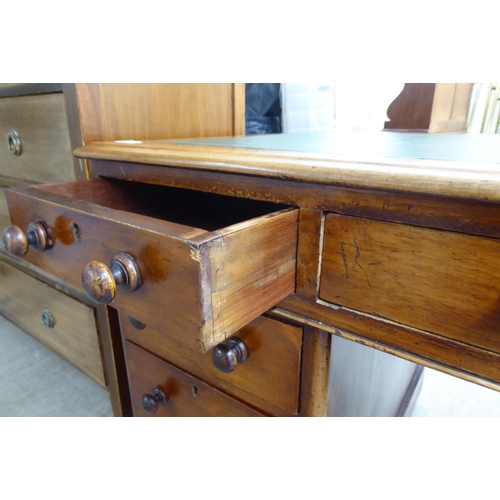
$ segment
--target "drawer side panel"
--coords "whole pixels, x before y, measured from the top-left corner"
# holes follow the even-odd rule
[[[222,341],[234,332],[294,292],[295,287],[298,219],[298,210],[289,211],[260,218],[258,224],[223,236],[211,243],[210,260],[210,268],[212,291],[213,338],[205,347],[210,348]]]

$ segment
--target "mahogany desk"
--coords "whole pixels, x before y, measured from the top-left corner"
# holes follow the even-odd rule
[[[403,134],[383,132],[376,134],[322,134],[255,136],[223,139],[90,144],[75,151],[76,156],[91,159],[92,180],[13,189],[6,193],[14,229],[3,238],[8,249],[73,286],[85,289],[89,297],[118,311],[122,337],[115,347],[116,364],[124,363],[128,374],[122,389],[130,392],[134,416],[249,415],[305,416],[404,415],[417,396],[422,365],[498,390],[500,386],[500,337],[498,333],[500,277],[500,136]]]

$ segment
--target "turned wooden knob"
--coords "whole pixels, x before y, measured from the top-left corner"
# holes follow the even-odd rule
[[[26,255],[30,246],[32,246],[38,250],[45,250],[51,247],[52,243],[49,238],[46,230],[40,221],[29,224],[26,234],[17,226],[11,225],[4,230],[2,238],[3,244],[6,250],[11,254],[22,257]]]
[[[244,342],[240,338],[233,337],[226,342],[226,344],[219,344],[213,349],[212,360],[216,368],[222,372],[227,373],[234,371],[238,363],[244,363],[248,357],[248,351]]]
[[[153,414],[158,410],[158,405],[165,405],[169,401],[169,397],[161,387],[158,386],[152,390],[150,394],[144,394],[141,399],[141,405],[144,410],[148,413]]]
[[[121,291],[130,292],[140,288],[141,284],[141,276],[137,265],[133,257],[128,254],[121,252],[112,259],[110,269],[104,264],[97,261],[92,261],[85,266],[82,273],[82,280],[83,286],[88,296],[95,302],[105,304],[110,303],[115,297],[117,286]]]

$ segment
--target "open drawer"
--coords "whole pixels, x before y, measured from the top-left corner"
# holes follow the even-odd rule
[[[78,182],[17,188],[6,191],[12,224],[9,235],[4,234],[4,244],[30,262],[74,286],[81,288],[83,279],[87,293],[96,300],[107,303],[143,322],[181,340],[191,347],[207,351],[293,292],[295,280],[298,210],[281,205],[168,187],[108,179],[96,179]]]

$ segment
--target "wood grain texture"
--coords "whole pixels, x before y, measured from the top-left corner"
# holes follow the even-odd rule
[[[454,83],[437,83],[435,91],[429,129],[429,133],[458,132],[465,132],[467,120],[469,105],[472,93],[473,84],[464,83],[460,84]]]
[[[385,130],[416,131],[433,133],[454,132],[465,132],[468,110],[473,84],[469,83],[406,83],[402,91],[388,107],[387,114],[390,120],[385,123]]]
[[[298,411],[302,340],[302,328],[260,316],[234,334],[246,344],[249,354],[248,359],[230,373],[223,373],[216,369],[212,361],[212,350],[204,354],[188,348],[183,339],[164,335],[163,331],[147,326],[142,331],[133,327],[126,313],[121,313],[120,320],[122,333],[124,338],[142,347],[196,377],[245,402],[276,416],[296,415]]]
[[[85,293],[60,281],[57,277],[46,272],[39,268],[32,265],[23,259],[16,258],[0,251],[0,261],[31,278],[33,282],[41,282],[76,301],[94,310],[95,322],[101,354],[104,376],[106,387],[109,393],[114,416],[131,416],[131,410],[126,371],[119,325],[116,310],[92,303]]]
[[[245,110],[246,105],[245,96],[245,83],[234,83],[233,86],[233,106],[234,112],[233,135],[238,136],[244,136],[246,131]]]
[[[318,282],[320,266],[320,248],[322,248],[323,213],[317,210],[301,209],[299,217],[299,237],[297,253],[297,277],[296,294],[303,295],[312,298],[316,298],[318,294]]]
[[[42,182],[60,182],[74,180],[73,158],[69,135],[63,93],[15,97],[0,99],[0,136],[1,142],[0,153],[1,173],[2,177],[20,180],[31,183]],[[15,129],[21,138],[22,152],[20,156],[16,156],[9,150],[7,140],[10,129]]]
[[[204,349],[210,348],[226,339],[237,330],[293,292],[295,288],[298,210],[286,210],[228,228],[221,236],[209,242],[207,246],[207,254],[201,247],[201,255],[207,255],[209,261],[204,268],[208,273],[202,277],[202,295],[205,279],[210,284],[209,292],[211,305],[210,317],[212,321],[212,337],[205,341]]]
[[[86,306],[41,282],[36,280],[17,269],[0,260],[0,276],[2,284],[0,288],[0,313],[26,332],[57,353],[100,385],[104,387],[106,383],[104,378],[101,354],[93,309]],[[49,309],[56,323],[53,328],[46,327],[42,321],[42,311],[45,308]]]
[[[76,83],[76,89],[80,119],[81,132],[84,145],[94,141],[135,140],[147,140],[173,138],[231,136],[241,131],[241,123],[244,119],[240,112],[241,104],[234,99],[241,101],[241,90],[230,83],[205,84],[197,83],[171,84],[144,84]]]
[[[128,197],[109,197],[108,201],[115,209],[100,206],[85,200],[85,193],[92,193],[89,199],[94,200],[111,183],[102,179],[60,185],[20,188],[8,193],[10,212],[13,220],[24,229],[33,220],[45,220],[54,243],[54,248],[46,252],[29,251],[26,260],[81,290],[81,271],[92,260],[108,264],[119,251],[127,252],[137,261],[144,285],[134,292],[116,294],[113,307],[126,310],[140,321],[168,331],[171,335],[184,337],[189,345],[206,351],[267,310],[292,292],[295,286],[295,259],[297,232],[297,211],[287,209],[273,212],[275,205],[266,205],[265,214],[215,231],[207,231],[196,228],[120,210]],[[206,208],[191,213],[206,215]],[[247,210],[253,213],[255,205],[251,203]],[[75,236],[75,223],[78,228],[79,242]],[[258,213],[263,210],[259,204]],[[96,186],[95,191],[88,186]]]
[[[82,134],[80,124],[80,117],[78,108],[78,104],[76,92],[76,87],[74,83],[65,83],[63,86],[63,91],[67,121],[71,145],[71,149],[74,150],[75,148],[83,146]],[[81,180],[88,179],[90,175],[88,164],[86,160],[73,156],[73,163],[75,174],[75,180]]]
[[[298,182],[207,171],[171,167],[109,161],[92,161],[94,175],[203,191],[238,197],[268,201],[306,208],[362,217],[451,230],[459,232],[496,237],[500,237],[500,205],[486,202],[449,198],[431,195],[426,196],[413,194],[343,188],[331,185],[320,185],[307,182]]]
[[[431,333],[412,328],[364,313],[294,295],[293,294],[278,305],[279,309],[272,309],[279,312],[281,317],[318,328],[343,337],[423,365],[496,390],[500,390],[500,355],[489,351]]]
[[[149,143],[135,144],[95,143],[75,150],[76,155],[83,158],[112,160],[168,166],[204,171],[215,171],[223,173],[251,175],[256,177],[315,183],[323,185],[441,196],[495,202],[500,201],[500,174],[496,164],[467,161],[456,161],[367,157],[362,154],[354,155],[307,153],[194,145],[170,144],[153,141]]]
[[[308,326],[304,328],[304,342],[302,364],[300,408],[300,416],[317,417],[326,417],[328,414],[328,399],[329,395],[328,382],[330,375],[330,358],[332,335],[327,332]]]
[[[496,240],[408,226],[340,216],[330,214],[326,216],[320,288],[319,297],[328,302],[384,317],[402,324],[436,333],[445,337],[500,353],[500,337],[496,334],[500,310],[499,298],[500,284],[500,265],[497,257],[500,251],[500,242]]]
[[[232,398],[143,350],[127,341],[125,346],[134,416],[181,417],[249,417],[264,416],[260,413]],[[160,385],[170,398],[167,404],[159,407],[157,412],[153,415],[146,413],[141,406],[141,397]]]

